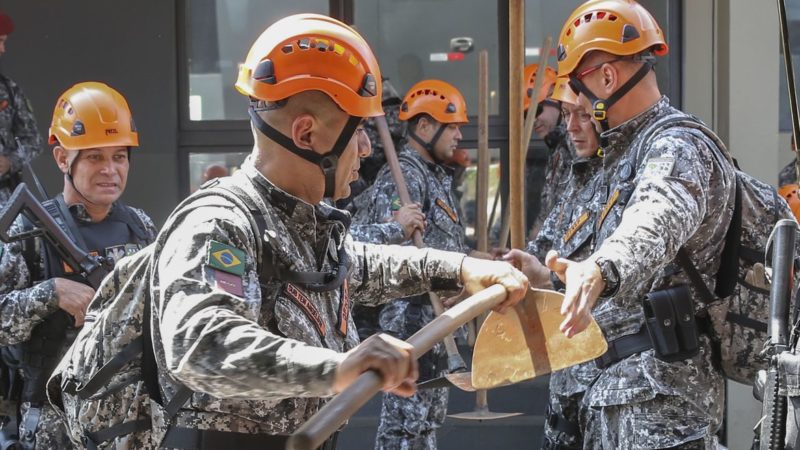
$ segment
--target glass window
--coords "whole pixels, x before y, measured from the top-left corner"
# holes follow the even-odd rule
[[[228,153],[189,153],[189,178],[190,192],[194,192],[205,182],[215,178],[231,175],[238,170],[249,152],[232,152]]]
[[[416,82],[426,79],[441,79],[454,85],[464,94],[470,115],[477,114],[478,51],[485,49],[489,51],[490,114],[498,114],[499,104],[497,7],[496,2],[483,0],[404,0],[356,0],[354,14],[356,27],[370,44],[379,61],[383,76],[389,78],[401,97]]]
[[[800,27],[800,5],[795,2],[786,2],[786,10],[789,34],[789,44],[794,72],[796,79],[800,74]],[[781,132],[792,133],[792,122],[788,90],[785,61],[783,55],[783,46],[781,43],[779,52],[780,62],[779,99],[779,124]],[[795,88],[799,88],[795,79]]]
[[[187,46],[189,93],[189,117],[191,121],[212,120],[235,120],[248,118],[244,98],[234,89],[239,64],[243,61],[251,44],[270,24],[287,15],[298,13],[328,13],[329,0],[294,0],[287,2],[256,0],[187,0]]]

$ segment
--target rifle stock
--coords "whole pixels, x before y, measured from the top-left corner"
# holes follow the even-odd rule
[[[0,214],[0,240],[7,243],[38,237],[42,237],[52,245],[67,264],[77,273],[82,274],[94,289],[98,288],[102,280],[109,271],[103,263],[102,259],[94,256],[82,249],[71,239],[54,218],[33,195],[24,183],[20,183],[14,191]],[[21,213],[33,224],[35,228],[12,235],[8,233],[16,219]]]

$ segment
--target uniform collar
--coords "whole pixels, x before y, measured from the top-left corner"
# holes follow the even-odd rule
[[[401,153],[408,153],[410,157],[417,159],[433,173],[439,178],[446,176],[452,177],[454,173],[454,169],[445,165],[428,161],[422,157],[422,155],[407,142],[401,149]]]
[[[86,223],[93,223],[92,219],[87,209],[84,204],[80,203],[75,203],[67,206],[73,217],[78,221]],[[111,216],[116,208],[117,202],[114,202],[111,206],[108,213],[104,219],[104,220]]]
[[[666,96],[662,96],[655,104],[646,110],[616,127],[602,133],[600,137],[606,163],[617,159],[627,150],[638,134],[650,123],[659,117],[670,108],[669,100]]]
[[[256,189],[267,201],[271,205],[283,212],[290,221],[313,227],[319,221],[334,221],[341,222],[347,227],[350,222],[350,213],[336,208],[324,202],[313,205],[284,191],[275,185],[255,168],[249,157],[242,165],[241,171],[249,178]]]

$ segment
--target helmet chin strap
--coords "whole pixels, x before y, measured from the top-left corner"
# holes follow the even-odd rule
[[[643,59],[643,64],[635,74],[615,92],[607,99],[600,99],[580,80],[574,75],[570,75],[569,85],[573,91],[583,93],[592,103],[592,112],[594,119],[598,121],[605,132],[610,129],[607,116],[607,111],[645,77],[655,64],[652,56],[645,56]]]
[[[444,163],[436,155],[433,149],[440,138],[446,127],[446,124],[441,124],[440,122],[439,127],[430,141],[426,142],[418,135],[414,131],[408,130],[409,137],[415,141],[420,145],[426,150],[427,150],[432,159],[438,164]]]
[[[276,143],[303,159],[319,166],[325,178],[325,184],[324,197],[330,198],[334,196],[336,185],[336,172],[339,158],[345,149],[362,119],[355,116],[350,116],[330,151],[324,154],[320,154],[308,149],[302,149],[295,145],[293,140],[283,134],[265,122],[257,112],[255,107],[251,105],[248,111],[252,121],[263,134]]]

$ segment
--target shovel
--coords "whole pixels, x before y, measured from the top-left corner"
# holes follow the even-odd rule
[[[560,312],[564,294],[548,290],[530,289],[525,299],[504,314],[490,312],[479,332],[474,349],[472,365],[472,384],[475,389],[490,389],[524,381],[594,359],[604,354],[608,347],[601,330],[593,319],[586,329],[572,338],[567,338],[558,328],[564,319]]]

